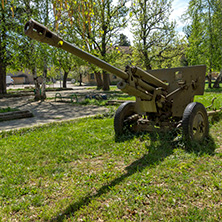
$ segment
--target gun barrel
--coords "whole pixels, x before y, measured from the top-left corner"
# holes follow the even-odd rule
[[[41,24],[33,20],[31,20],[26,23],[24,30],[26,35],[36,40],[64,50],[73,54],[78,57],[82,58],[84,60],[88,61],[88,62],[93,64],[108,72],[113,74],[125,80],[128,79],[128,74],[125,72],[117,68],[102,60],[97,57],[90,54],[67,42],[65,41],[60,37],[56,34],[52,32],[44,26]]]

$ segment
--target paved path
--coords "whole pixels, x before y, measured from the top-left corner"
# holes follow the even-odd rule
[[[9,107],[13,108],[17,108],[21,110],[30,110],[34,115],[34,117],[8,121],[0,122],[0,131],[2,131],[27,127],[44,124],[57,121],[69,120],[81,117],[93,115],[97,114],[101,114],[107,111],[106,107],[90,106],[85,106],[74,104],[68,103],[56,102],[53,100],[47,100],[43,102],[37,102],[33,101],[33,96],[27,96],[23,97],[6,98],[0,99],[0,107],[3,108]],[[54,97],[56,92],[48,92],[46,97]],[[65,95],[73,93],[75,91],[62,91],[61,94]]]

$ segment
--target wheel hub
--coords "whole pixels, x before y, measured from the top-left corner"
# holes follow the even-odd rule
[[[198,112],[195,117],[193,123],[192,131],[193,137],[196,140],[202,140],[204,136],[205,129],[204,118],[202,113],[200,112]]]

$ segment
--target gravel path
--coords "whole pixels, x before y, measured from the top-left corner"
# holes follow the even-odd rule
[[[55,102],[54,100],[49,100],[42,102],[37,102],[33,101],[33,96],[27,96],[23,97],[6,98],[0,99],[0,107],[3,108],[9,107],[13,108],[17,108],[21,110],[30,110],[35,116],[31,118],[26,118],[15,120],[0,122],[0,131],[16,129],[27,127],[44,124],[52,122],[75,119],[82,117],[88,116],[105,113],[108,109],[104,107],[92,106],[94,105],[88,106],[83,106],[75,104],[59,102]],[[56,92],[51,92],[48,94],[47,92],[47,97],[54,97]],[[67,95],[75,91],[68,91],[66,92],[62,92],[63,95]]]

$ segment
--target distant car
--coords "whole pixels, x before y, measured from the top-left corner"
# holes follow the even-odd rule
[[[6,76],[6,86],[8,86],[14,84],[14,80],[10,77],[12,76]]]

